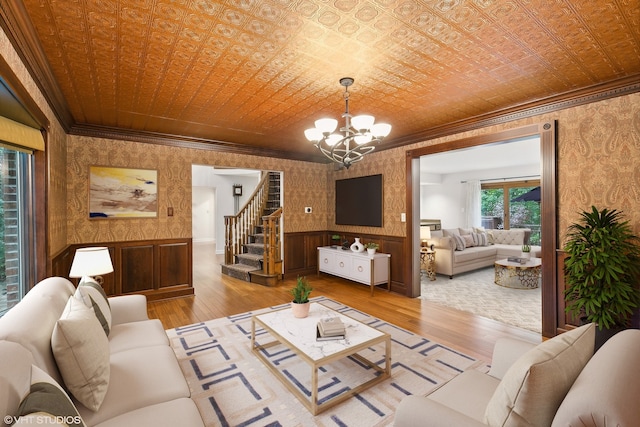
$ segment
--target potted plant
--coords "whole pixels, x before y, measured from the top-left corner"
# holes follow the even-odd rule
[[[332,234],[334,235],[331,235],[332,246],[340,246],[341,242],[341,236],[337,234]]]
[[[599,331],[606,330],[611,331],[601,338],[602,342],[619,330],[628,326],[631,317],[640,304],[640,293],[638,289],[638,282],[640,278],[640,250],[638,237],[633,234],[628,222],[623,220],[621,211],[604,209],[600,211],[592,205],[592,211],[582,211],[580,222],[571,225],[568,230],[567,239],[564,249],[567,255],[564,267],[567,287],[565,291],[566,311],[580,317],[583,321],[597,323]]]
[[[522,252],[521,255],[522,258],[529,259],[530,257],[531,246],[527,244],[526,244],[522,246],[521,251]]]
[[[291,305],[294,317],[299,318],[303,318],[308,316],[310,305],[309,298],[312,288],[305,277],[299,277],[298,275],[296,286],[289,291],[293,297]]]
[[[369,255],[374,255],[379,247],[378,243],[370,242],[364,245]]]

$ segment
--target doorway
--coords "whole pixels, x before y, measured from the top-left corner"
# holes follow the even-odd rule
[[[532,230],[529,239],[529,244],[540,245],[540,233],[539,203],[511,201],[540,183],[540,137],[536,135],[531,137],[472,147],[427,155],[420,158],[420,223],[434,222],[440,225],[442,229],[475,228],[481,227],[486,230],[524,228]],[[452,278],[445,274],[438,275],[435,281],[421,274],[421,291],[420,298],[441,305],[465,311],[539,333],[541,329],[541,290],[537,288],[527,293],[495,286],[493,266],[475,268],[468,272],[455,274]],[[444,254],[435,249],[435,262],[444,262]],[[465,251],[457,255],[469,256]]]
[[[556,122],[534,124],[496,133],[458,140],[408,151],[406,163],[407,177],[407,191],[406,200],[408,219],[406,253],[413,255],[405,258],[405,275],[411,278],[407,292],[408,296],[414,297],[420,294],[420,262],[419,258],[420,238],[419,228],[420,204],[416,202],[420,196],[420,156],[489,144],[495,144],[515,139],[539,135],[540,139],[541,171],[541,230],[542,262],[543,266],[542,273],[542,336],[551,337],[557,335],[558,310],[557,267],[556,250],[557,246],[556,203]]]

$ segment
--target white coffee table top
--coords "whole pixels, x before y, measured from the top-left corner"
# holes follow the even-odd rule
[[[295,318],[290,308],[275,311],[255,316],[257,321],[267,327],[281,338],[295,347],[301,352],[313,360],[320,360],[360,345],[375,338],[386,335],[387,334],[340,313],[318,303],[311,303],[309,314],[307,318]],[[316,327],[320,319],[327,317],[340,317],[345,325],[346,332],[344,340],[316,341]]]
[[[527,262],[523,264],[516,262],[509,261],[506,258],[501,260],[495,261],[495,263],[504,267],[519,268],[530,268],[537,267],[541,266],[541,258],[530,258]]]

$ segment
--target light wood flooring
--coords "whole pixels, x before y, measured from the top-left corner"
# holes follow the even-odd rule
[[[409,298],[377,287],[372,298],[368,286],[321,273],[319,277],[315,273],[306,277],[314,288],[311,296],[325,296],[382,319],[473,357],[490,362],[494,343],[500,337],[508,336],[537,343],[541,341],[541,335],[469,313],[440,306],[418,298]],[[212,245],[194,244],[193,265],[194,296],[148,303],[149,318],[159,318],[167,329],[285,303],[291,300],[288,290],[294,285],[295,279],[284,280],[275,287],[266,287],[221,275],[220,267],[223,257],[214,253]]]

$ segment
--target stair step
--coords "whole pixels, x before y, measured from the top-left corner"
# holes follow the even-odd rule
[[[261,255],[264,251],[264,244],[262,243],[250,243],[243,245],[246,249],[246,254],[256,254]]]
[[[222,265],[222,273],[235,278],[245,281],[250,282],[251,280],[250,272],[256,271],[255,267],[253,267],[241,264],[233,264],[229,265]]]
[[[256,254],[247,253],[241,254],[236,255],[237,265],[245,265],[250,267],[254,269],[262,269],[262,264],[263,256],[260,254]]]

